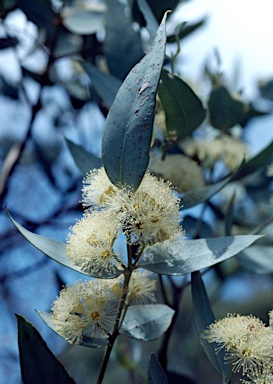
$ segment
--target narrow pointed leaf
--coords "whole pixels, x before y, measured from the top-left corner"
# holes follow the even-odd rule
[[[108,343],[108,338],[94,338],[84,337],[82,341],[78,344],[80,345],[92,348],[100,348],[106,346]],[[50,313],[45,312],[41,311],[36,311],[41,318],[50,329],[51,329],[60,336],[56,330],[55,326],[52,321],[52,319]]]
[[[69,376],[64,367],[57,359],[47,346],[38,331],[27,321],[21,315],[16,315],[18,327],[18,342],[20,358],[21,371],[23,382],[27,384],[57,384],[75,384],[74,380]]]
[[[169,43],[175,43],[177,40],[177,38],[181,40],[182,39],[186,37],[196,30],[201,27],[206,23],[207,19],[205,17],[197,22],[191,24],[183,22],[179,25],[176,27],[175,34],[171,35],[168,36],[167,41]]]
[[[187,240],[180,238],[169,240],[149,246],[145,249],[139,263],[139,267],[144,268],[156,273],[171,275],[183,275],[209,267],[225,260],[237,254],[262,236],[258,235],[244,235],[240,236],[221,237],[209,239]]]
[[[161,81],[158,89],[159,95],[166,117],[166,128],[168,137],[175,137],[184,138],[189,135],[198,127],[199,127],[205,118],[206,112],[200,100],[190,87],[180,78],[163,69],[161,77]]]
[[[159,362],[155,354],[153,353],[152,352],[150,359],[150,361],[148,371],[148,375],[147,384],[168,384],[168,381],[164,371]]]
[[[101,71],[95,66],[89,63],[84,61],[80,61],[80,63],[92,82],[92,85],[99,96],[105,103],[110,110],[113,103],[117,93],[122,83],[122,81],[110,74],[105,73]]]
[[[84,176],[85,174],[91,172],[89,171],[95,168],[99,168],[103,165],[101,159],[85,150],[82,146],[78,145],[67,139],[66,140],[67,144],[73,158],[76,164]]]
[[[240,170],[233,176],[232,181],[239,180],[258,170],[258,169],[272,161],[273,145],[273,141],[261,151],[258,154],[247,161],[245,163],[240,169]]]
[[[171,322],[172,318],[174,314],[174,310],[166,305],[160,304],[156,304],[152,305],[146,304],[148,305],[138,305],[130,306],[127,311],[126,315],[121,327],[120,332],[122,334],[140,340],[147,341],[156,339],[162,335],[168,328]]]
[[[121,271],[114,269],[112,274],[107,272],[99,274],[93,272],[89,273],[82,271],[79,267],[75,266],[72,262],[66,255],[66,244],[58,241],[52,240],[48,238],[33,233],[29,231],[22,226],[12,218],[6,209],[6,211],[9,217],[12,222],[18,230],[32,245],[55,261],[69,268],[86,275],[99,278],[113,278],[119,276]]]
[[[200,272],[193,272],[192,275],[192,297],[196,327],[198,336],[206,354],[212,364],[217,371],[225,381],[227,384],[231,374],[231,365],[226,364],[224,358],[224,351],[221,349],[217,354],[215,349],[218,346],[214,343],[208,343],[205,339],[201,337],[202,332],[206,329],[207,326],[214,322],[215,318],[211,308],[204,284],[201,277]]]
[[[102,157],[103,163],[109,178],[114,185],[122,186],[125,185],[130,186],[136,191],[145,173],[149,159],[149,152],[152,135],[152,130],[154,118],[155,101],[157,88],[164,59],[166,39],[165,25],[166,19],[166,13],[156,35],[151,51],[131,70],[131,71],[120,88],[108,115],[105,124],[102,142]]]

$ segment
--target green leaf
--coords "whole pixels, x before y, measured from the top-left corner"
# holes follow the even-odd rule
[[[152,352],[150,359],[149,367],[148,369],[148,373],[147,384],[168,384],[168,381],[166,376],[155,354],[153,353]]]
[[[204,18],[199,21],[191,24],[190,23],[186,23],[184,22],[177,26],[174,34],[167,37],[167,42],[170,43],[174,43],[177,41],[177,37],[180,40],[186,37],[199,28],[205,25],[207,19],[205,18]]]
[[[245,163],[239,170],[232,178],[232,181],[239,180],[258,170],[258,169],[272,161],[273,145],[273,140],[271,143],[255,156],[250,159],[247,161]]]
[[[57,359],[47,346],[38,331],[27,321],[21,315],[16,315],[18,327],[18,343],[20,356],[20,360],[22,379],[25,384],[70,384],[75,384],[74,380],[69,376],[64,367]]]
[[[192,275],[192,297],[196,327],[198,336],[206,354],[212,364],[217,371],[225,381],[225,383],[228,383],[231,376],[231,365],[227,365],[224,359],[224,353],[223,349],[216,353],[216,349],[217,345],[214,343],[208,343],[205,339],[201,337],[201,333],[205,330],[207,326],[214,322],[215,318],[210,306],[209,300],[206,291],[204,284],[201,277],[200,272],[193,272]]]
[[[99,96],[105,103],[110,110],[113,103],[117,93],[122,83],[119,79],[115,77],[110,74],[105,73],[101,71],[95,66],[87,62],[83,61],[78,61],[82,66],[92,82],[92,85]]]
[[[167,137],[175,137],[184,138],[189,135],[198,127],[199,127],[205,118],[206,112],[202,105],[201,101],[193,91],[183,80],[164,69],[163,69],[158,90],[160,99],[166,116],[166,121]]]
[[[246,269],[255,273],[264,274],[269,274],[273,273],[273,251],[272,246],[260,245],[255,245],[250,247],[245,250],[239,255],[238,255],[237,259],[242,266]]]
[[[130,306],[127,310],[126,315],[121,327],[120,332],[122,334],[140,340],[147,341],[156,339],[162,335],[168,328],[171,323],[172,318],[174,314],[174,310],[166,305],[162,304],[148,304],[146,305],[138,305]]]
[[[105,30],[106,34],[103,47],[107,63],[111,74],[123,81],[129,72],[136,63],[139,62],[144,55],[139,31],[134,30],[130,15],[128,15],[128,7],[125,11],[125,4],[123,4],[118,0],[106,0],[108,11],[106,15],[106,23]]]
[[[210,121],[213,127],[217,128],[224,131],[232,127],[237,124],[240,124],[245,118],[245,107],[243,102],[232,97],[228,91],[224,86],[220,86],[211,92],[208,104],[209,113],[210,117]]]
[[[29,231],[22,226],[11,217],[7,210],[6,211],[9,217],[12,222],[18,230],[32,245],[55,261],[69,268],[88,276],[100,278],[113,278],[118,276],[122,273],[113,266],[113,273],[109,273],[107,272],[98,274],[93,272],[94,273],[88,273],[83,271],[78,267],[72,263],[72,262],[66,255],[66,244],[61,242],[56,241],[33,233]]]
[[[159,274],[176,275],[183,275],[209,267],[225,260],[235,255],[263,236],[257,235],[243,235],[239,236],[222,237],[209,239],[187,240],[180,238],[169,240],[146,247],[142,255],[138,266]]]
[[[127,77],[119,90],[115,100],[106,119],[102,142],[102,157],[103,163],[109,178],[114,185],[121,186],[125,185],[130,186],[136,191],[145,173],[149,159],[149,152],[152,134],[156,93],[160,76],[161,69],[163,64],[166,40],[165,25],[167,15],[165,14],[156,36],[152,49],[132,70]]]
[[[87,35],[96,33],[98,29],[99,29],[103,26],[105,18],[105,14],[107,9],[103,4],[97,3],[91,4],[84,6],[73,7],[69,8],[65,8],[62,15],[63,23],[67,29],[71,32],[76,34]]]
[[[78,344],[80,345],[92,348],[100,348],[106,346],[108,343],[108,338],[96,338],[84,337],[82,341]],[[55,326],[52,321],[52,319],[50,313],[48,313],[41,311],[36,311],[41,318],[50,329],[51,329],[60,336],[62,337],[56,330]]]
[[[102,162],[99,158],[85,150],[83,147],[74,143],[68,139],[66,139],[66,142],[74,160],[76,164],[82,173],[84,176],[85,174],[91,172],[89,171],[95,168],[99,168],[102,166]]]

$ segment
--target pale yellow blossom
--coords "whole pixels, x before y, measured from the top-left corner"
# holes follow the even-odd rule
[[[86,213],[83,218],[74,225],[71,229],[72,233],[69,234],[67,241],[66,253],[73,263],[78,266],[84,271],[90,273],[94,272],[100,274],[104,272],[112,273],[119,264],[119,260],[113,249],[114,243],[118,233],[119,223],[115,216],[106,216],[103,211],[92,211]]]
[[[174,194],[170,183],[156,177],[147,172],[144,177],[139,187],[135,192],[128,188],[123,188],[118,190],[114,193],[109,195],[105,201],[104,208],[105,212],[111,217],[114,215],[118,220],[122,229],[130,243],[136,243],[145,245],[163,241],[169,238],[175,234],[181,232],[179,224],[179,200]]]
[[[64,338],[70,343],[88,342],[91,338],[107,338],[113,327],[117,313],[118,303],[121,298],[112,293],[111,287],[115,283],[111,280],[98,279],[87,282],[77,282],[72,286],[67,286],[61,291],[59,296],[52,306],[52,321],[58,334]]]
[[[231,136],[225,135],[221,136],[213,139],[189,139],[185,140],[181,143],[181,147],[187,155],[194,158],[197,157],[201,161],[202,165],[208,168],[212,168],[217,161],[222,160],[228,169],[232,170],[236,169],[242,163],[243,159],[247,159],[249,156],[249,151],[247,145],[242,141],[237,138]]]
[[[151,155],[150,161],[148,167],[151,172],[161,177],[165,180],[169,180],[175,187],[177,191],[181,193],[186,192],[190,190],[199,189],[204,187],[205,183],[201,167],[194,161],[183,155],[179,154],[173,155],[167,155],[163,160],[155,155]]]

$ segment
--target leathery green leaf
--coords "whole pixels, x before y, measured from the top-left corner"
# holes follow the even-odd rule
[[[156,93],[159,81],[165,53],[166,37],[165,25],[166,21],[166,14],[165,14],[156,34],[151,51],[131,70],[119,90],[107,117],[104,129],[102,143],[102,159],[104,166],[109,178],[113,184],[120,187],[125,185],[130,186],[136,191],[145,173],[149,159],[149,154],[155,110],[155,105]]]
[[[160,98],[166,117],[166,129],[168,137],[175,137],[184,138],[192,133],[202,123],[206,116],[206,112],[200,100],[190,87],[180,78],[163,69],[161,77],[161,81],[158,89]]]

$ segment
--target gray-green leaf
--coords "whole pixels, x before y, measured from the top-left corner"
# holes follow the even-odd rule
[[[91,172],[89,171],[95,168],[99,168],[102,166],[102,162],[99,158],[85,150],[82,146],[78,145],[67,139],[66,140],[67,144],[73,158],[76,164],[84,176],[85,174]]]
[[[113,103],[117,93],[122,83],[122,81],[110,74],[105,73],[101,71],[95,66],[85,61],[79,61],[86,73],[89,77],[96,92],[99,96],[105,103],[108,108],[110,109]]]
[[[58,241],[52,240],[48,238],[33,233],[29,231],[22,226],[12,218],[6,209],[6,211],[9,217],[12,222],[18,230],[32,245],[55,261],[69,268],[81,273],[92,277],[103,278],[113,278],[119,276],[121,272],[113,266],[113,272],[111,273],[106,272],[98,274],[93,272],[91,273],[83,272],[80,268],[73,264],[71,260],[66,256],[66,244]]]
[[[185,240],[179,237],[172,240],[167,240],[161,243],[157,243],[146,248],[143,253],[139,263],[139,267],[144,268],[156,273],[171,275],[183,275],[206,268],[223,261],[235,255],[250,245],[262,236],[258,235],[244,235],[240,236],[221,237],[209,239]]]
[[[200,337],[202,332],[206,329],[206,327],[213,323],[215,319],[214,315],[211,308],[204,284],[201,277],[200,272],[193,272],[192,275],[192,298],[194,311],[195,321],[197,332],[201,343],[207,356],[214,367],[224,380],[225,383],[228,383],[231,373],[231,365],[227,365],[224,359],[224,351],[222,350],[216,353],[216,349],[217,345],[214,343],[208,343],[204,338]]]
[[[131,70],[118,92],[116,98],[108,114],[105,124],[102,142],[102,158],[104,166],[109,178],[114,185],[121,186],[125,185],[130,186],[136,191],[145,173],[149,159],[149,152],[152,135],[152,129],[153,125],[156,93],[164,58],[166,39],[165,25],[166,19],[166,13],[156,35],[151,51]]]
[[[172,318],[174,314],[174,310],[166,305],[162,304],[156,304],[152,305],[146,304],[148,305],[138,305],[130,306],[127,310],[126,315],[121,327],[120,332],[122,334],[133,338],[142,340],[147,341],[156,339],[162,335],[168,328],[171,322]]]
[[[153,353],[152,352],[150,359],[150,361],[148,371],[148,375],[147,384],[168,384],[168,381],[166,376],[155,354]]]

